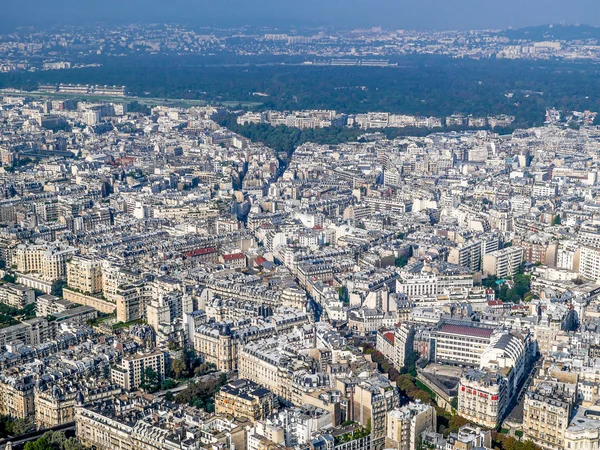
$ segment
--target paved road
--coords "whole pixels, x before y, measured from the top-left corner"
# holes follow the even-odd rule
[[[517,422],[522,422],[523,418],[523,410],[525,395],[534,378],[537,373],[537,369],[541,366],[541,359],[537,359],[532,366],[528,375],[517,394],[512,399],[507,410],[510,411],[504,420]]]

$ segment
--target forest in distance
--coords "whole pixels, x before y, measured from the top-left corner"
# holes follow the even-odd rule
[[[253,109],[295,110],[308,109],[332,109],[347,113],[362,113],[370,111],[384,111],[392,113],[443,117],[457,112],[477,116],[507,114],[515,116],[515,127],[542,125],[546,108],[600,111],[600,65],[589,62],[455,59],[441,56],[405,56],[398,67],[351,67],[274,64],[259,64],[228,65],[223,63],[208,65],[206,59],[199,57],[145,55],[131,58],[106,58],[100,67],[66,70],[0,73],[0,88],[35,90],[42,83],[76,83],[126,86],[131,95],[142,97],[204,100],[211,104],[220,104],[224,102],[261,103]]]

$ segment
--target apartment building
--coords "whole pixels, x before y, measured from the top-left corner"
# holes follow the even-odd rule
[[[535,183],[533,187],[532,193],[533,197],[555,197],[558,192],[558,185],[553,183]]]
[[[116,290],[115,297],[117,321],[125,323],[136,320],[141,319],[146,317],[146,306],[152,297],[152,288],[143,281],[137,281],[137,282],[120,286]]]
[[[523,248],[523,260],[532,263],[541,263],[550,267],[555,267],[557,262],[558,247],[559,245],[557,241],[552,241],[550,237],[539,235],[532,235],[525,238],[516,238],[512,243],[517,247]]]
[[[408,272],[401,272],[396,282],[396,292],[405,294],[409,297],[430,297],[444,294],[459,289],[469,289],[473,288],[473,275],[458,266],[449,269],[441,273],[437,273],[425,270],[416,273]]]
[[[500,242],[498,235],[492,234],[479,239],[464,243],[456,247],[450,249],[447,260],[450,263],[465,267],[469,269],[473,272],[478,272],[482,270],[483,259],[484,255],[500,249]]]
[[[485,276],[495,276],[499,278],[502,278],[514,276],[517,272],[523,260],[523,249],[519,247],[508,247],[485,255],[483,262],[483,272]]]
[[[77,251],[75,247],[52,245],[26,245],[22,244],[17,247],[14,257],[14,262],[17,266],[17,271],[24,274],[35,273],[39,275],[45,280],[50,281],[67,279],[67,262]]]
[[[255,341],[266,339],[277,334],[309,322],[308,314],[297,312],[269,317],[267,321],[246,318],[238,321],[212,322],[201,325],[196,328],[193,339],[195,350],[204,357],[206,362],[210,362],[216,365],[219,370],[229,371],[238,369],[238,364],[241,364],[241,347]],[[245,377],[261,384],[260,381]]]
[[[288,366],[290,359],[277,349],[279,346],[277,340],[271,339],[270,340],[251,343],[246,345],[240,349],[239,354],[238,372],[240,378],[247,379],[252,381],[265,387],[281,398],[288,401],[292,401],[292,374]]]
[[[141,396],[132,395],[128,398],[121,397],[117,399],[86,405],[76,405],[75,421],[77,438],[87,448],[94,448],[98,450],[197,450],[200,444],[215,446],[230,445],[241,450],[245,450],[243,427],[249,425],[242,420],[215,417],[201,422],[198,417],[182,409],[176,409]]]
[[[569,425],[570,421],[577,398],[577,385],[553,380],[540,380],[526,392],[524,404],[523,421],[524,439],[528,439],[533,441],[544,450],[561,450],[566,448],[564,435]]]
[[[108,383],[98,383],[97,385],[89,386],[78,383],[66,383],[63,385],[41,390],[36,390],[34,395],[35,407],[35,421],[38,429],[50,428],[75,422],[75,409],[76,405],[80,405],[89,404],[111,398],[121,393],[122,389],[120,386],[112,385]]]
[[[174,291],[163,295],[154,296],[146,303],[146,319],[148,324],[158,331],[160,326],[173,324],[176,319],[183,318],[185,313],[191,313],[193,309],[192,297],[179,291]]]
[[[14,418],[25,419],[33,416],[35,412],[34,385],[34,380],[32,376],[20,378],[16,377],[5,377],[0,380],[0,414]]]
[[[237,417],[244,417],[253,422],[266,419],[272,414],[276,406],[276,399],[273,393],[267,389],[249,380],[243,379],[239,379],[222,386],[215,396],[215,410],[217,414],[228,414]]]
[[[422,403],[418,402],[412,402],[398,409],[395,409],[387,413],[385,448],[399,450],[417,450],[421,434],[426,431],[436,431],[436,410],[431,406]]]
[[[80,256],[73,256],[67,264],[67,281],[69,288],[80,292],[87,295],[93,295],[102,293],[103,288],[102,267],[102,262],[91,258]]]
[[[0,286],[0,303],[19,309],[22,309],[26,306],[35,302],[35,294],[33,289],[23,285],[10,283],[6,283]]]
[[[350,413],[348,418],[366,426],[370,422],[371,424],[371,441],[372,449],[379,450],[385,448],[387,414],[399,406],[399,393],[397,388],[389,383],[388,379],[381,377],[375,377],[373,378],[361,380],[357,384],[352,383],[350,390],[352,392],[350,400]],[[344,387],[344,381],[337,379],[335,387],[346,393],[348,387]]]
[[[395,334],[393,330],[384,330],[382,329],[377,331],[376,343],[376,347],[378,351],[382,353],[388,360],[393,362],[395,358],[395,347],[394,343],[395,339]]]
[[[38,345],[48,342],[56,337],[56,329],[57,324],[54,322],[50,322],[44,318],[36,318],[25,320],[18,324],[0,329],[0,347],[15,341],[20,341],[26,345]]]
[[[506,379],[500,375],[496,373],[473,369],[468,371],[461,377],[458,392],[458,413],[463,417],[476,424],[490,428],[495,428],[503,417],[510,399],[509,388]]]
[[[74,306],[73,303],[66,300],[63,300],[58,297],[49,294],[45,294],[38,297],[36,301],[36,316],[39,317],[47,317],[47,316],[66,311],[68,309]]]
[[[128,391],[138,389],[143,382],[146,369],[150,368],[158,375],[158,379],[161,380],[165,378],[166,353],[161,351],[157,351],[150,353],[140,353],[123,357],[120,364],[111,368],[111,376],[112,382]]]
[[[394,357],[392,360],[397,370],[399,370],[404,367],[406,358],[413,350],[413,346],[415,331],[414,325],[407,323],[403,323],[396,327],[394,335]]]
[[[600,444],[600,424],[597,418],[600,414],[600,409],[597,405],[586,408],[580,405],[575,415],[572,419],[568,427],[564,432],[564,448],[569,449],[590,449],[599,448]]]
[[[579,274],[584,278],[596,282],[600,281],[600,248],[584,246],[580,247]]]

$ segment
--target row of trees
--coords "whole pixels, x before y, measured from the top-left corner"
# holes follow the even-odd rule
[[[370,131],[357,128],[337,127],[302,129],[282,125],[274,126],[265,123],[241,125],[237,123],[237,115],[229,114],[219,120],[219,124],[255,142],[260,142],[280,152],[284,152],[289,156],[299,146],[308,142],[327,145],[334,145],[363,139],[360,137]],[[433,129],[410,127],[404,128],[388,128],[377,130],[390,139],[407,136],[425,136],[435,131],[460,131],[466,127],[457,127]]]
[[[237,115],[230,114],[221,119],[219,123],[223,126],[256,142],[260,142],[280,152],[285,152],[289,157],[297,147],[308,142],[333,145],[356,140],[360,135],[366,133],[362,130],[353,128],[337,127],[310,129],[302,129],[280,125],[275,127],[268,124],[253,124],[241,125],[237,124]]]
[[[34,441],[27,442],[24,447],[24,450],[84,450],[83,445],[76,439],[72,437],[68,439],[63,432],[58,432],[48,431],[41,436],[41,437]]]
[[[25,319],[30,319],[35,317],[35,303],[28,305],[21,309],[18,309],[5,304],[0,304],[0,324],[8,326],[14,325],[20,323],[16,319],[17,317]]]
[[[30,432],[35,430],[35,425],[32,419],[33,418],[19,419],[8,416],[2,415],[0,418],[0,438],[5,438],[11,436],[19,436]]]

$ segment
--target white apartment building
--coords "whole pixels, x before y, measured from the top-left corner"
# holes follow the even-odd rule
[[[139,388],[144,381],[146,369],[151,368],[158,376],[159,381],[165,378],[166,353],[159,351],[154,352],[143,354],[137,354],[123,357],[120,365],[111,368],[111,376],[112,382],[122,387],[127,390],[133,390]]]
[[[487,276],[493,275],[499,278],[503,278],[513,276],[516,274],[523,260],[523,249],[519,247],[510,247],[492,252],[484,256],[483,273]]]
[[[35,294],[32,288],[20,284],[6,283],[0,286],[0,302],[14,308],[21,309],[35,302]]]
[[[406,357],[413,348],[413,343],[415,331],[413,324],[403,323],[398,327],[396,329],[394,335],[394,355],[393,362],[395,367],[399,370],[404,366]]]
[[[443,323],[432,335],[435,341],[434,352],[434,361],[442,363],[449,363],[469,365],[475,367],[480,367],[481,357],[488,347],[492,339],[494,332],[494,328],[473,326],[470,322],[454,323]]]
[[[536,183],[533,187],[532,193],[534,197],[556,197],[558,190],[557,184],[548,183]]]
[[[573,242],[565,243],[561,242],[557,251],[557,258],[556,267],[560,269],[565,269],[577,272],[579,271],[580,257],[580,247],[577,243]]]
[[[471,289],[473,286],[473,275],[466,273],[438,274],[423,271],[418,273],[401,272],[396,282],[396,292],[405,294],[409,297],[429,297],[437,295],[441,295],[457,289]]]
[[[597,282],[600,278],[600,248],[582,246],[580,249],[579,273],[583,278]]]
[[[479,370],[469,370],[460,380],[458,395],[458,413],[471,422],[490,428],[495,428],[503,417],[507,405],[509,401],[509,391],[506,379],[496,373],[491,373]]]

